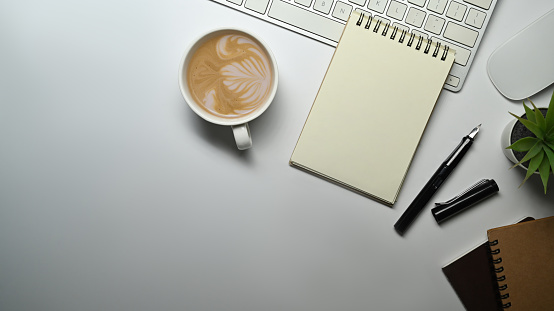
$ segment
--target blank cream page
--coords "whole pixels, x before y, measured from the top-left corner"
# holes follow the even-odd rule
[[[411,46],[407,46],[410,37],[407,33],[402,44],[398,42],[402,34],[399,30],[391,40],[393,29],[389,28],[386,35],[382,35],[385,25],[380,25],[377,32],[373,32],[376,20],[366,29],[368,17],[364,17],[361,25],[356,25],[361,13],[355,11],[351,15],[313,105],[291,158],[290,164],[307,170],[388,204],[392,205],[395,201],[420,140],[453,62],[455,54],[450,50],[445,59],[441,60],[444,50],[440,48],[436,57],[432,56],[437,45],[431,44],[428,54],[423,53],[428,41],[423,40],[420,50],[416,49],[418,37],[413,40]]]

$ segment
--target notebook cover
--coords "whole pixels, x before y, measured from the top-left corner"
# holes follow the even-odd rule
[[[454,290],[467,311],[487,311],[499,309],[496,296],[496,285],[490,267],[488,249],[487,245],[489,241],[486,241],[444,266],[442,270]],[[531,216],[520,221],[523,222],[533,220]]]
[[[498,261],[493,265],[497,270],[496,277],[505,279],[498,282],[500,295],[508,295],[501,301],[504,305],[509,306],[509,310],[516,310],[550,311],[554,310],[554,217],[549,217],[493,229],[487,231],[488,239],[492,253],[492,259]]]
[[[430,43],[429,50],[425,53],[428,42],[422,38],[420,49],[415,49],[420,37],[414,35],[414,39],[409,47],[410,34],[404,34],[403,44],[399,42],[402,32],[398,31],[392,40],[393,28],[382,24],[373,32],[377,23],[374,19],[368,30],[365,26],[369,19],[365,16],[360,26],[356,24],[361,14],[355,10],[347,23],[290,160],[290,164],[390,205],[394,203],[420,140],[454,60],[454,51],[445,52],[444,46],[437,48],[436,43]],[[432,56],[436,48],[439,55]],[[440,60],[444,52],[445,60]]]

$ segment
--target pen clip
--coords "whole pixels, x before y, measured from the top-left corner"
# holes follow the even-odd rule
[[[489,185],[491,181],[488,179],[482,179],[470,187],[448,201],[435,203],[435,206],[445,206],[450,205],[465,199],[470,196],[478,192],[485,187]]]

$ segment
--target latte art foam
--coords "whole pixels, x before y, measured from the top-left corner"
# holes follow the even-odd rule
[[[269,59],[265,51],[255,40],[248,36],[236,33],[226,33],[208,40],[199,47],[190,60],[187,75],[188,87],[197,103],[210,113],[220,117],[232,118],[249,114],[265,102],[270,94],[273,81],[270,63]]]

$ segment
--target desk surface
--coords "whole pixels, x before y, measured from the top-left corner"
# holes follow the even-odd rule
[[[333,52],[333,48],[206,0],[117,1],[19,1],[0,5],[0,38],[2,49],[0,87],[0,310],[194,310],[464,310],[440,269],[443,265],[485,239],[488,228],[512,223],[527,215],[538,218],[554,215],[554,188],[545,197],[538,177],[518,189],[525,173],[511,166],[500,150],[499,137],[504,125],[512,119],[507,111],[522,112],[520,103],[507,100],[496,91],[486,73],[487,58],[495,48],[519,30],[552,8],[551,0],[499,1],[464,88],[458,93],[443,91],[394,208],[388,207],[289,166],[288,161]],[[231,25],[254,30],[272,47],[280,68],[280,86],[274,103],[263,116],[251,123],[254,147],[244,153],[235,149],[230,128],[207,124],[190,110],[180,95],[176,70],[185,47],[204,30]],[[432,173],[468,131],[481,122],[483,127],[472,149],[432,200],[444,201],[482,178],[494,178],[500,186],[499,194],[439,227],[426,209],[403,238],[394,231],[393,225]],[[553,86],[533,97],[534,102],[547,105]],[[525,3],[536,5],[526,10]]]

